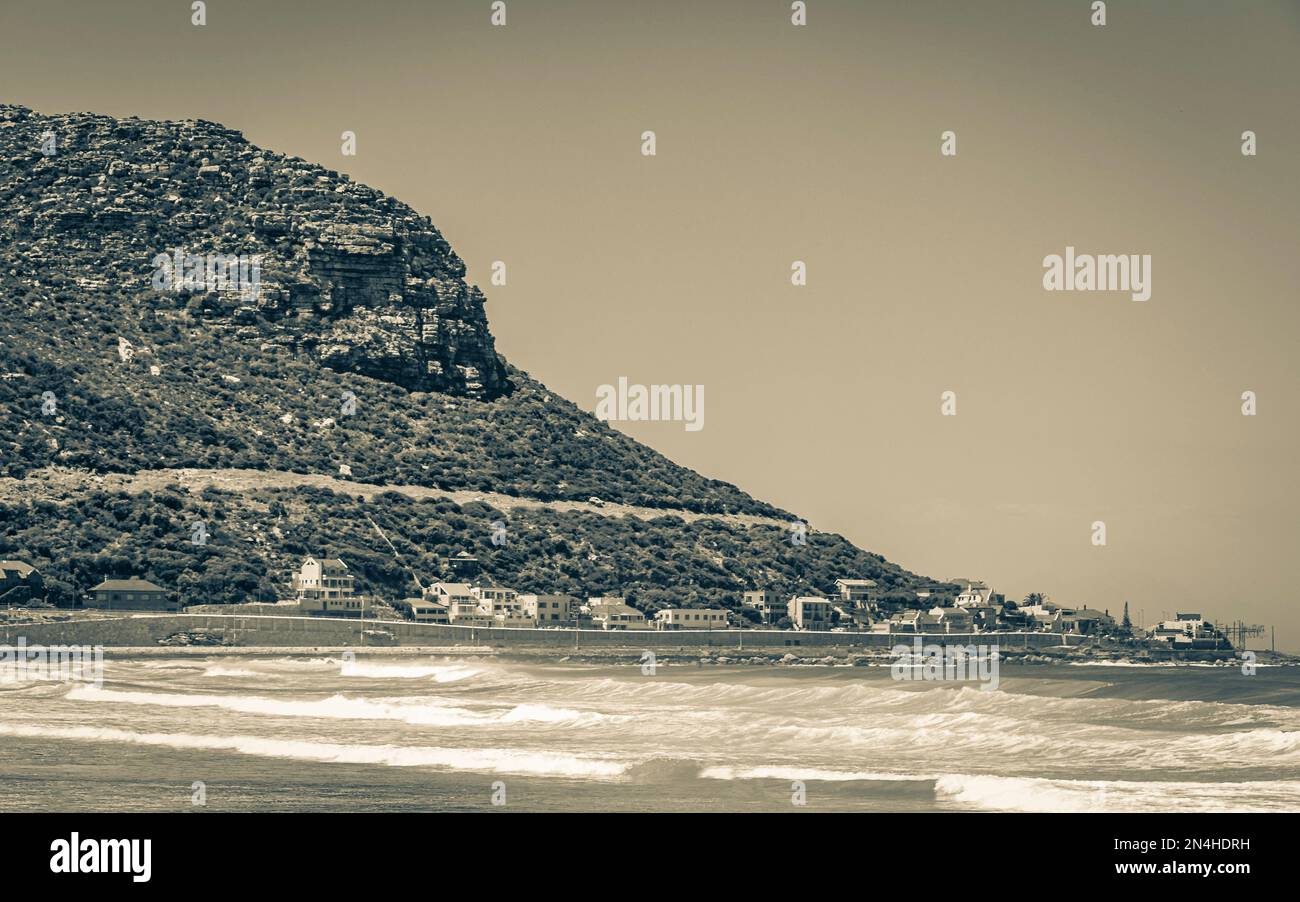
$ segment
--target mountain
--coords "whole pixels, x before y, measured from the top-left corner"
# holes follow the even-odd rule
[[[349,560],[371,590],[391,596],[414,590],[408,567],[427,580],[438,577],[440,559],[464,547],[477,551],[488,575],[526,591],[623,592],[644,608],[675,601],[735,604],[741,590],[763,584],[789,591],[829,590],[838,576],[872,577],[902,596],[928,581],[834,536],[811,531],[806,546],[788,540],[793,515],[673,463],[554,394],[497,354],[479,289],[465,282],[465,265],[430,220],[399,201],[323,167],[256,147],[235,131],[201,120],[162,122],[84,114],[44,116],[20,106],[0,105],[0,510],[0,556],[28,559],[44,572],[56,598],[67,604],[105,575],[140,573],[193,601],[281,593],[296,557],[326,552]],[[192,544],[192,526],[202,519],[210,541]],[[506,544],[493,544],[494,523],[506,526]],[[400,565],[380,529],[403,556]]]

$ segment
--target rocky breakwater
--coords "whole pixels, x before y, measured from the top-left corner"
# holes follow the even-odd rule
[[[163,122],[80,114],[44,116],[20,106],[0,105],[0,265],[32,289],[71,284],[92,304],[100,294],[149,306],[164,315],[189,316],[244,341],[277,344],[341,372],[353,372],[410,388],[490,400],[510,390],[504,362],[495,351],[480,290],[465,283],[465,265],[427,217],[376,190],[323,167],[253,146],[238,132],[204,120]],[[178,251],[184,256],[240,256],[258,262],[257,290],[232,290],[207,284],[198,290],[159,290],[157,256]]]

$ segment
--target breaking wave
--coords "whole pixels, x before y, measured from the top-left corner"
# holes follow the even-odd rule
[[[488,726],[496,724],[529,723],[580,725],[630,718],[625,716],[531,704],[500,706],[499,710],[477,711],[429,697],[411,697],[384,699],[355,698],[339,694],[316,700],[295,700],[256,696],[139,692],[126,692],[87,685],[72,687],[65,696],[68,700],[184,708],[213,707],[240,713],[286,717],[401,721],[408,724],[430,726]]]
[[[463,749],[382,745],[358,745],[266,738],[246,735],[220,736],[177,733],[140,733],[117,729],[89,727],[47,727],[0,724],[0,735],[27,738],[44,738],[118,743],[198,751],[231,751],[255,756],[335,763],[380,765],[395,767],[425,767],[461,771],[600,779],[620,777],[627,767],[618,761],[539,751],[496,749]]]
[[[1220,811],[1300,811],[1300,781],[1220,782],[1190,782],[1070,780],[1021,777],[962,775],[943,775],[936,780],[935,793],[937,799],[983,810],[1031,812],[1162,811],[1210,812]]]

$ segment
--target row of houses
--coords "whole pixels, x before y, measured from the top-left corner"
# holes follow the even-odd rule
[[[768,588],[744,592],[741,602],[764,624],[802,630],[858,630],[893,633],[966,633],[1016,629],[1078,635],[1098,635],[1116,631],[1116,621],[1105,611],[1059,604],[1042,597],[1032,604],[1011,603],[980,580],[953,580],[961,589],[949,603],[928,604],[939,596],[932,590],[917,590],[912,606],[896,599],[882,603],[877,583],[871,579],[845,578],[836,580],[834,595],[797,595],[784,598]],[[446,562],[451,573],[464,581],[434,583],[419,595],[392,603],[403,615],[415,621],[482,627],[576,626],[612,630],[716,630],[738,625],[724,608],[674,608],[658,610],[650,618],[618,596],[596,596],[581,600],[571,595],[524,593],[483,580],[476,558],[463,552]],[[309,615],[364,616],[378,600],[357,592],[355,579],[342,559],[308,556],[289,583],[299,610]],[[107,610],[170,611],[178,608],[167,589],[141,578],[106,579],[88,591],[84,606]],[[1148,638],[1180,649],[1230,648],[1225,634],[1198,613],[1178,612],[1174,620],[1162,621],[1145,632]],[[31,603],[44,597],[42,577],[33,566],[22,561],[0,560],[0,603]]]
[[[414,620],[455,625],[482,627],[574,626],[614,630],[724,629],[731,623],[725,609],[662,609],[650,618],[618,596],[589,597],[585,602],[572,595],[519,593],[515,589],[493,585],[437,582],[419,598],[402,599],[396,606]]]
[[[391,604],[407,618],[421,622],[477,627],[583,626],[610,630],[677,629],[720,629],[729,626],[728,612],[723,609],[660,609],[652,620],[617,596],[590,597],[584,602],[572,595],[525,593],[480,578],[476,560],[463,553],[450,561],[448,569],[467,581],[439,581],[423,590],[420,596],[404,598]],[[373,607],[374,599],[357,593],[354,579],[342,559],[307,557],[291,584],[301,610],[309,615],[362,616]]]
[[[882,601],[875,580],[846,578],[836,580],[836,592],[831,596],[795,596],[784,599],[771,590],[759,589],[744,593],[743,605],[755,611],[764,624],[776,625],[785,623],[796,630],[858,630],[894,633],[965,633],[1004,630],[1028,630],[1087,635],[1115,630],[1115,620],[1106,612],[1057,604],[1046,600],[1032,605],[1016,605],[979,580],[953,580],[960,588],[955,597],[942,596],[945,603],[933,603],[941,597],[933,590],[917,590],[914,601]]]

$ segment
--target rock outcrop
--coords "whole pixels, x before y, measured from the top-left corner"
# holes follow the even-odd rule
[[[354,372],[409,388],[490,400],[510,391],[506,365],[495,351],[480,290],[465,283],[465,265],[432,223],[409,207],[339,173],[251,145],[239,132],[205,121],[161,122],[83,114],[44,116],[20,106],[0,104],[0,267],[35,288],[54,275],[73,276],[83,288],[120,287],[160,310],[184,310],[240,340],[279,344],[339,372]],[[204,260],[202,288],[178,290],[185,257]],[[162,254],[183,263],[171,283],[159,287]],[[243,260],[243,270],[223,270],[222,260]]]

